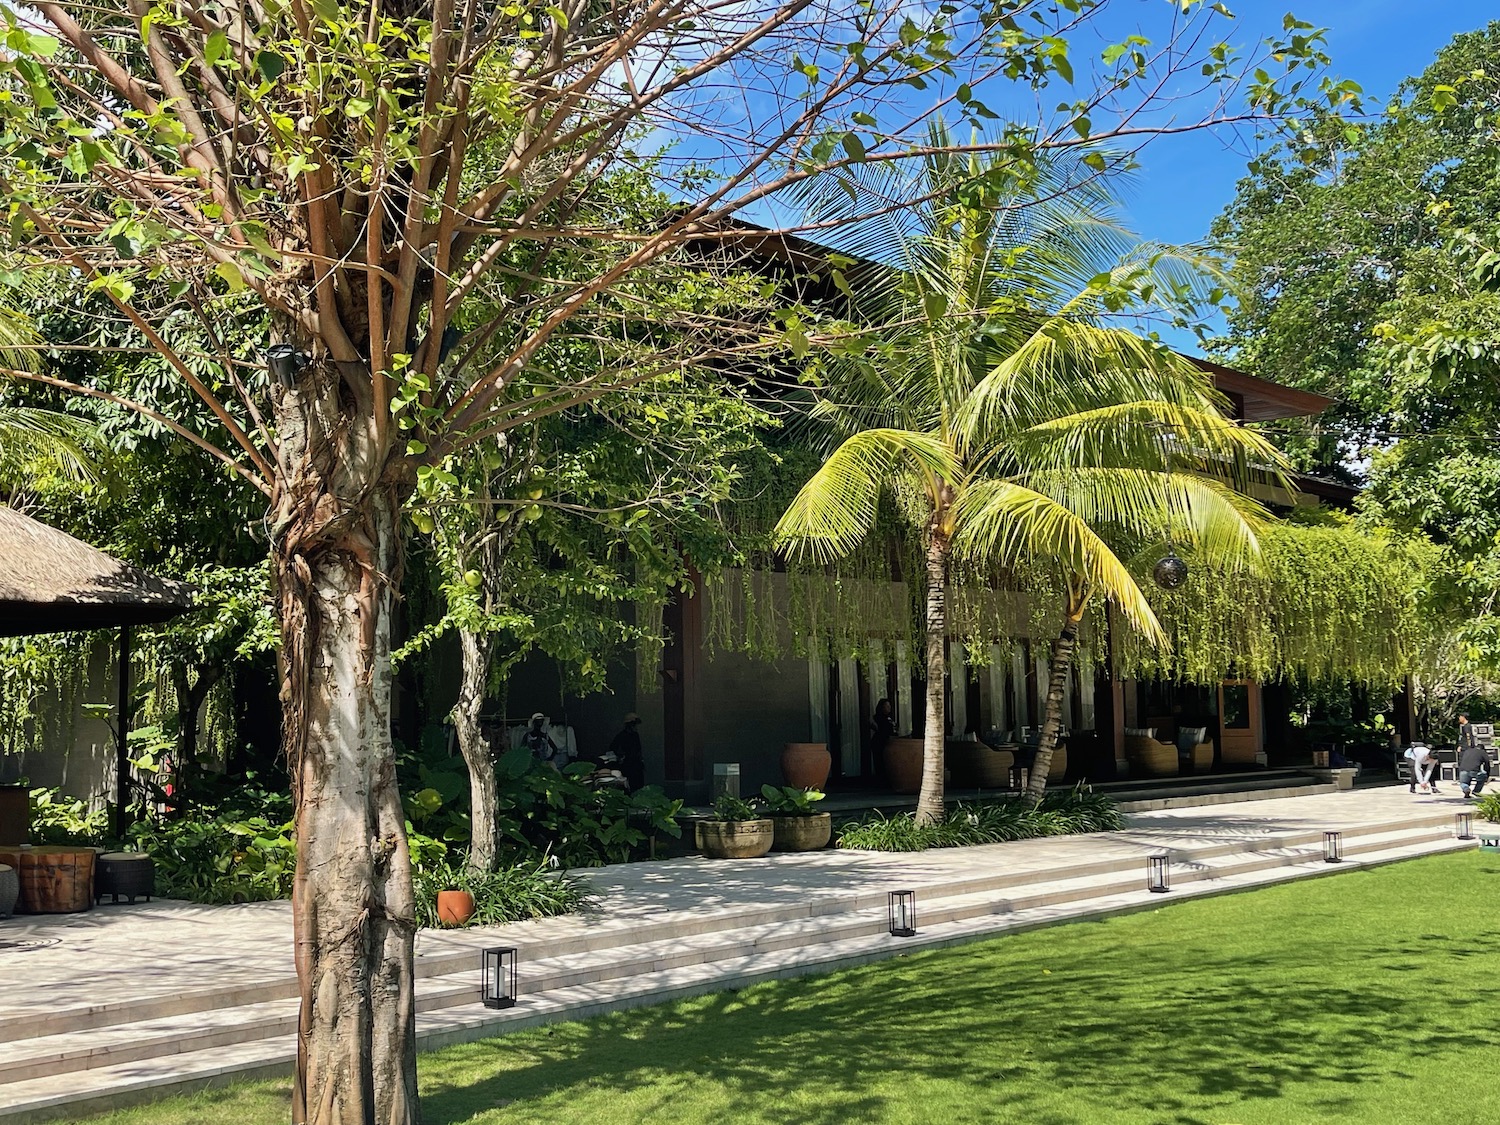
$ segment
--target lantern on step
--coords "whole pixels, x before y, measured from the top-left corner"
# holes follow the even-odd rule
[[[1170,888],[1170,880],[1169,867],[1170,858],[1168,853],[1159,853],[1148,857],[1147,890],[1152,893],[1167,893]]]
[[[1342,840],[1341,831],[1324,831],[1324,858],[1326,863],[1341,863],[1343,858],[1342,849]]]
[[[888,921],[890,934],[894,937],[908,937],[916,935],[916,921],[915,892],[911,890],[891,891],[888,896]]]
[[[1474,838],[1472,828],[1472,813],[1462,812],[1455,815],[1455,837],[1460,840],[1470,840]]]
[[[1158,561],[1153,568],[1152,575],[1154,580],[1161,588],[1169,590],[1178,588],[1187,580],[1189,573],[1188,564],[1177,555],[1174,549],[1169,546],[1167,555]]]
[[[487,1008],[503,1009],[515,1006],[517,993],[517,972],[516,968],[517,952],[516,947],[494,947],[481,950],[482,964],[482,1001]]]

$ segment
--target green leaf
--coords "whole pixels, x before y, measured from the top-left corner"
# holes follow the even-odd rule
[[[213,272],[225,282],[231,292],[238,292],[246,287],[242,272],[234,262],[225,261],[216,265]]]
[[[851,132],[844,135],[842,139],[842,146],[850,158],[857,162],[865,161],[866,150],[864,145],[856,133]]]
[[[257,69],[266,81],[273,82],[280,78],[287,68],[287,60],[277,52],[262,49],[256,53],[255,64]]]
[[[227,34],[221,28],[211,33],[205,41],[203,50],[205,61],[209,67],[213,67],[230,55],[230,47]]]

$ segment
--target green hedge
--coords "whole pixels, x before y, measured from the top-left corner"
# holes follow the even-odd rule
[[[836,841],[841,848],[870,851],[909,852],[934,848],[968,846],[1040,837],[1117,830],[1123,827],[1123,818],[1114,802],[1105,796],[1077,789],[1064,794],[1048,795],[1039,806],[1021,798],[982,804],[956,804],[942,823],[919,827],[911,813],[888,817],[876,812],[840,827]]]

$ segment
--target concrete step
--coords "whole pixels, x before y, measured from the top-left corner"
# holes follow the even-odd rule
[[[1175,864],[1208,862],[1218,856],[1322,845],[1320,830],[1270,833],[1247,842],[1242,833],[1217,842],[1198,831],[1185,831],[1180,843],[1168,827],[1154,821],[1149,829],[1099,834],[1097,858],[1072,862],[1049,869],[998,866],[984,874],[955,877],[938,870],[932,877],[905,881],[926,902],[977,894],[995,894],[1032,887],[1042,878],[1053,886],[1097,876],[1125,875],[1125,882],[1138,878],[1143,864],[1138,848],[1145,842],[1173,856]],[[522,964],[571,955],[616,956],[622,945],[633,947],[762,925],[783,925],[805,919],[885,907],[884,892],[824,892],[775,903],[722,906],[690,914],[682,911],[656,919],[624,918],[606,920],[582,935],[549,941],[543,951],[520,942]],[[296,976],[289,971],[233,982],[224,986],[55,1009],[44,1014],[0,1021],[0,1042],[11,1042],[157,1021],[280,1000],[296,1000]],[[472,970],[480,948],[495,941],[482,931],[445,931],[421,935],[415,971],[419,981]],[[1452,810],[1429,811],[1419,805],[1405,821],[1411,827],[1446,831],[1452,820]],[[1389,825],[1369,824],[1344,830],[1346,852],[1360,837],[1389,831]],[[806,857],[782,857],[783,863],[817,863],[816,852]]]
[[[587,950],[521,961],[521,988],[528,995],[624,979],[647,978],[664,971],[875,935],[885,932],[885,902],[878,896],[862,896],[841,912],[768,920],[762,914],[754,924],[635,942],[605,951]],[[5,1083],[292,1035],[296,1028],[297,1001],[290,999],[238,1005],[108,1027],[60,1033],[16,1042],[0,1059],[0,1090]],[[1140,856],[1129,862],[1114,861],[1095,871],[1063,870],[1050,880],[1006,888],[940,889],[918,900],[924,925],[942,925],[990,915],[1014,914],[1137,891],[1144,885]],[[1276,839],[1250,850],[1223,845],[1190,850],[1172,864],[1173,879],[1180,884],[1321,860],[1321,838],[1304,833],[1295,841]],[[478,1002],[477,957],[472,953],[446,955],[450,973],[423,977],[416,988],[419,1013]],[[1348,856],[1447,839],[1447,831],[1439,825],[1351,835],[1345,851]]]
[[[885,932],[884,902],[837,917],[807,917],[796,923],[739,927],[740,933],[703,933],[685,950],[666,940],[617,949],[613,962],[578,952],[525,965],[520,1006],[497,1012],[478,1005],[473,971],[425,981],[419,987],[418,1039],[424,1049],[499,1034],[509,1030],[752,984],[762,980],[830,971],[903,953],[1069,921],[1155,908],[1167,901],[1239,890],[1288,879],[1327,875],[1418,856],[1473,847],[1431,826],[1350,835],[1343,865],[1323,863],[1320,842],[1239,855],[1194,856],[1190,863],[1173,865],[1173,888],[1168,897],[1146,893],[1142,871],[1129,882],[1118,872],[1093,873],[1005,900],[983,892],[919,902],[919,935],[895,940]],[[178,1050],[125,1059],[103,1043],[93,1066],[45,1075],[0,1077],[0,1125],[17,1125],[137,1102],[240,1078],[285,1074],[294,1056],[295,1005],[275,1001],[217,1013],[199,1024],[205,1029],[238,1026],[248,1034],[268,1032],[285,1018],[293,1021],[285,1030],[235,1044],[195,1039],[178,1027]],[[68,1045],[58,1042],[58,1056],[69,1055]]]

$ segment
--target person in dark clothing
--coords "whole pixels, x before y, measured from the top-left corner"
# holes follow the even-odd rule
[[[531,717],[530,724],[523,738],[522,743],[538,761],[552,765],[557,769],[566,764],[567,758],[565,753],[552,738],[547,728],[549,721],[545,714],[538,712]]]
[[[631,792],[645,786],[644,758],[641,740],[637,730],[641,720],[635,712],[629,712],[624,718],[624,727],[615,735],[608,750],[614,757],[614,765],[625,775]]]
[[[1468,798],[1478,796],[1489,777],[1488,751],[1480,742],[1466,715],[1460,715],[1458,733],[1458,758],[1457,762],[1458,778],[1463,797]]]

